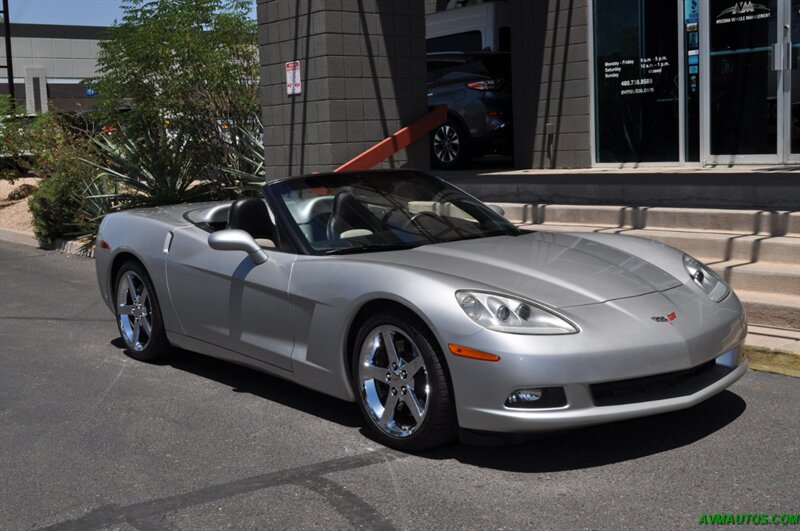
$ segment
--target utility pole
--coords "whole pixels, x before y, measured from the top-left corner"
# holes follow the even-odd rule
[[[4,33],[6,57],[5,56],[6,63],[4,67],[7,72],[8,82],[8,92],[10,96],[12,108],[12,113],[15,106],[15,96],[14,79],[12,55],[11,44],[9,5],[9,0],[2,0],[2,13]]]

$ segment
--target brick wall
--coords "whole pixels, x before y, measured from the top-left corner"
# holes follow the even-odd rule
[[[588,62],[588,19],[590,15],[586,0],[512,0],[512,49],[515,143],[515,165],[519,168],[567,168],[591,166],[590,137],[589,93],[591,80]]]
[[[420,118],[427,112],[425,82],[424,3],[415,0],[259,0],[258,7],[260,59],[262,70],[262,108],[268,178],[333,169],[390,134]],[[426,142],[418,142],[383,165],[394,168],[409,163],[416,167],[426,167],[428,159]],[[300,60],[304,93],[287,97],[285,83],[285,61]]]

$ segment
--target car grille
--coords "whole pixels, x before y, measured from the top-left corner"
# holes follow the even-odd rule
[[[590,386],[593,401],[595,406],[607,406],[628,404],[686,396],[690,395],[720,379],[733,370],[732,368],[716,364],[714,359],[693,368],[650,376],[624,380],[594,384]]]

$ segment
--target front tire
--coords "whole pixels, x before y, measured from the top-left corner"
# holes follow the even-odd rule
[[[127,261],[120,269],[116,277],[114,305],[118,329],[127,348],[127,352],[132,358],[142,361],[153,361],[161,358],[168,353],[170,346],[166,336],[162,316],[155,291],[149,276],[139,262]]]
[[[431,162],[434,167],[447,170],[460,168],[469,158],[469,135],[463,126],[454,118],[449,118],[446,122],[435,130],[431,135],[431,141],[430,145],[431,155]]]
[[[356,339],[351,368],[359,406],[368,428],[376,440],[387,446],[405,451],[418,451],[442,445],[455,438],[457,428],[454,399],[442,357],[431,333],[418,318],[405,312],[387,311],[371,317],[361,325]]]

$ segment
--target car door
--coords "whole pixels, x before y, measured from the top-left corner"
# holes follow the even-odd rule
[[[172,302],[186,335],[290,371],[294,341],[288,292],[291,267],[297,255],[276,251],[269,251],[269,261],[257,266],[244,251],[218,251],[210,248],[207,241],[209,233],[193,226],[176,229],[169,248],[167,264],[167,279]]]

